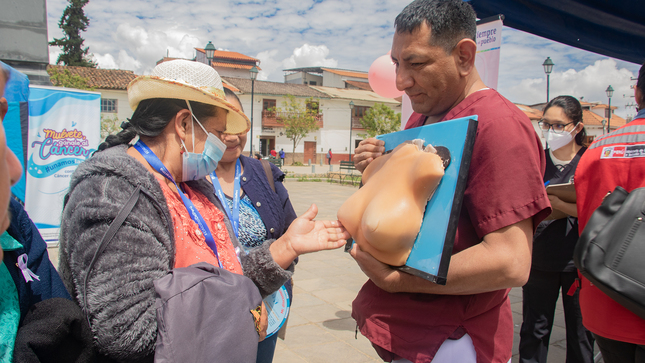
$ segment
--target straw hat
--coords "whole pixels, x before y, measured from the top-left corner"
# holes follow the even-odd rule
[[[140,76],[131,81],[127,88],[130,107],[134,110],[142,100],[158,98],[167,98],[194,101],[217,106],[228,110],[226,132],[234,134],[246,133],[250,127],[250,122],[244,113],[227,101],[220,76],[213,68],[203,63],[185,60],[173,60],[164,62],[156,66],[149,75]]]

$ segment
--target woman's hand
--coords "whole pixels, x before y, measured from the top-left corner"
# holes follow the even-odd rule
[[[259,342],[263,341],[266,338],[268,326],[268,315],[264,302],[262,302],[261,306],[260,323],[259,340]]]
[[[283,268],[287,268],[296,257],[303,254],[324,250],[336,249],[345,245],[347,240],[350,236],[349,234],[339,221],[315,221],[314,219],[318,211],[317,205],[313,204],[304,214],[293,221],[285,234],[273,243],[270,248],[271,253],[275,261]]]
[[[578,217],[577,211],[577,207],[576,203],[569,203],[564,201],[558,197],[549,193],[548,196],[549,200],[553,209],[561,211],[568,215],[575,217]]]

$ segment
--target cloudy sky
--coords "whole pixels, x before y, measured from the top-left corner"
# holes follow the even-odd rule
[[[148,73],[162,56],[192,58],[195,46],[202,48],[211,40],[218,49],[235,51],[260,59],[262,71],[258,79],[283,82],[283,69],[308,66],[324,66],[367,71],[374,60],[390,50],[393,33],[393,20],[410,0],[198,0],[91,0],[84,10],[90,21],[90,26],[84,34],[85,42],[101,68],[116,68],[132,70],[140,74]],[[569,94],[585,100],[607,102],[605,90],[610,83],[615,90],[611,105],[619,107],[616,113],[623,117],[635,114],[633,106],[625,108],[625,104],[633,103],[632,77],[636,77],[639,65],[621,61],[556,43],[533,35],[505,27],[503,33],[498,90],[513,102],[528,104],[544,102],[546,95],[546,79],[541,65],[548,55],[556,63],[550,79],[550,95]],[[49,40],[63,35],[57,24],[64,9],[69,3],[65,0],[47,0]],[[56,62],[58,48],[50,47],[50,63]]]

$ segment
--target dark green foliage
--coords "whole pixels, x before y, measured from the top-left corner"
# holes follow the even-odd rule
[[[63,64],[69,66],[97,67],[97,64],[89,57],[89,47],[83,47],[84,40],[81,36],[81,32],[86,30],[89,24],[89,20],[84,13],[83,8],[90,0],[68,0],[70,4],[65,10],[59,22],[59,26],[65,35],[63,38],[56,38],[48,44],[52,46],[57,46],[62,47],[63,52],[59,56],[57,60],[57,64]]]

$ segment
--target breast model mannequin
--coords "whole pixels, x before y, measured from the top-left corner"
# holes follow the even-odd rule
[[[355,193],[342,205],[337,214],[338,219],[344,225],[360,248],[369,253],[381,262],[394,266],[401,266],[405,264],[421,226],[426,205],[434,192],[444,174],[444,163],[434,147],[430,145],[423,148],[423,140],[414,140],[398,146],[390,153],[376,159],[364,170],[362,179],[364,186]]]

